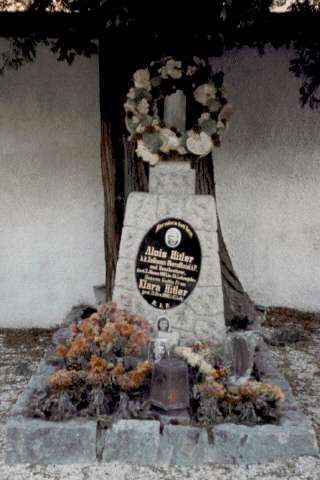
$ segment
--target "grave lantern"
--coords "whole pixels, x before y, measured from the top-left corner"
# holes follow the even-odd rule
[[[163,410],[167,413],[171,411],[184,410],[189,407],[189,395],[190,397],[189,387],[188,368],[185,362],[176,358],[166,358],[155,364],[152,378],[150,400],[153,405]]]

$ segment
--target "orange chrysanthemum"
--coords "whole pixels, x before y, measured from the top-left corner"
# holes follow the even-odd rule
[[[131,318],[131,322],[135,325],[139,327],[149,333],[151,331],[151,327],[148,321],[144,319],[145,318],[139,315],[132,315]]]
[[[146,331],[137,329],[135,330],[134,330],[129,339],[128,342],[126,351],[130,354],[138,354],[147,346],[150,339],[149,335]]]
[[[213,397],[219,399],[223,399],[225,396],[226,391],[224,385],[221,384],[212,380],[209,380],[197,386],[198,391],[202,394],[200,395],[202,395],[206,397]]]
[[[111,303],[104,304],[99,307],[97,313],[101,319],[108,320],[111,314],[117,309],[117,305],[115,302],[111,302]]]
[[[123,376],[119,376],[117,380],[118,382],[118,384],[121,390],[125,392],[128,391],[135,389],[135,386],[133,382],[128,376],[129,375],[121,375]]]
[[[66,388],[70,387],[74,385],[78,382],[79,378],[78,372],[74,370],[69,370],[63,369],[55,372],[48,376],[48,385],[51,389],[58,390],[62,390]]]
[[[137,370],[133,370],[127,374],[128,377],[130,381],[131,380],[134,389],[141,387],[144,382],[146,375],[146,373],[142,371]]]
[[[93,338],[95,334],[95,327],[93,323],[90,318],[86,318],[88,319],[83,320],[79,328],[79,329],[83,334],[85,336],[89,338]]]
[[[218,379],[223,378],[229,375],[230,372],[229,371],[227,368],[222,368],[220,369],[213,369],[213,373],[212,374],[213,378]]]
[[[137,389],[142,386],[144,382],[146,377],[152,370],[152,365],[149,361],[139,362],[135,369],[126,374],[122,375],[118,377],[118,383],[122,391],[128,391]]]
[[[115,366],[111,363],[109,363],[104,359],[96,355],[92,355],[92,356],[89,363],[89,369],[91,372],[99,374],[109,370],[113,368]]]
[[[123,321],[115,325],[116,330],[118,331],[121,336],[126,337],[130,337],[134,330],[134,327],[131,325],[126,321]]]
[[[63,344],[59,344],[56,349],[56,355],[63,358],[67,355],[68,350],[67,346]]]
[[[111,370],[111,374],[113,377],[117,377],[124,374],[125,372],[125,370],[122,364],[123,363],[119,363]]]
[[[114,325],[110,323],[107,323],[102,330],[99,337],[99,341],[102,345],[106,345],[112,342],[113,339],[115,334],[116,334],[116,330]]]
[[[260,382],[249,382],[253,384],[253,388],[255,388],[257,395],[261,395],[266,396],[278,402],[283,402],[285,398],[285,396],[282,390],[279,386]]]
[[[75,359],[78,355],[82,354],[88,351],[90,347],[90,345],[87,339],[82,335],[78,335],[75,339],[71,344],[67,354],[67,359],[71,360]]]
[[[96,323],[100,321],[101,319],[100,315],[96,312],[97,313],[93,313],[89,318],[90,321],[95,324]]]

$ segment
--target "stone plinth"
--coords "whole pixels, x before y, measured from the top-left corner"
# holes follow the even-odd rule
[[[150,168],[149,175],[149,192],[160,195],[170,194],[177,195],[195,195],[195,170],[190,168],[190,161],[162,161],[155,168]]]
[[[182,340],[211,339],[219,342],[223,341],[225,334],[225,328],[223,298],[220,264],[218,252],[216,206],[213,196],[191,194],[189,188],[191,188],[191,180],[186,181],[186,194],[182,194],[183,188],[177,174],[176,183],[167,170],[167,166],[159,168],[165,171],[164,179],[168,174],[168,182],[164,181],[161,175],[156,175],[151,184],[154,193],[132,193],[128,198],[121,241],[114,288],[113,299],[121,307],[142,315],[155,325],[158,318],[164,311],[153,307],[143,298],[138,289],[135,274],[136,259],[140,244],[147,233],[156,223],[165,219],[174,217],[187,222],[195,231],[199,239],[202,258],[199,280],[189,297],[181,304],[165,311],[171,323],[172,332],[178,332]],[[185,166],[181,167],[185,174]],[[167,187],[169,191],[165,193]]]

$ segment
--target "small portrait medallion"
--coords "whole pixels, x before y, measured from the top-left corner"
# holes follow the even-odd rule
[[[160,316],[157,321],[157,328],[159,332],[169,332],[170,330],[170,321],[168,317],[164,316]]]
[[[174,248],[178,247],[181,242],[182,237],[181,232],[178,228],[174,227],[172,227],[168,229],[165,235],[165,241],[166,245],[170,248]]]

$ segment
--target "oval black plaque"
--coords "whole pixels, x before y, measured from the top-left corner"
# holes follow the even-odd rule
[[[193,228],[183,220],[174,218],[162,220],[152,227],[143,239],[139,249],[136,261],[136,277],[138,289],[145,300],[155,308],[166,310],[178,306],[189,296],[195,287],[199,277],[201,265],[201,250],[199,240]]]

